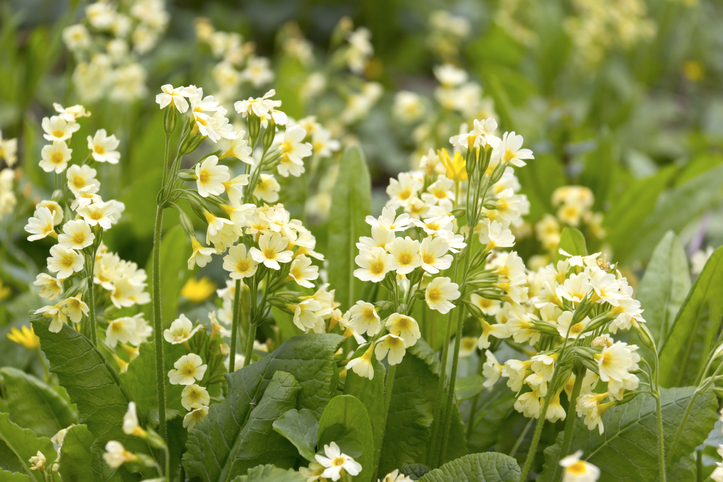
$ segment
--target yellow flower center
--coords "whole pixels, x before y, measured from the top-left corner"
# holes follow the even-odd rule
[[[408,265],[412,263],[412,254],[410,253],[403,253],[398,257],[398,261],[400,265]]]
[[[76,232],[72,239],[74,244],[80,245],[84,243],[86,239],[85,233],[79,232],[77,234]]]
[[[64,136],[65,135],[65,131],[63,130],[57,129],[52,132],[52,136],[55,137],[60,138]]]
[[[400,200],[406,200],[410,198],[412,194],[412,193],[410,189],[406,189],[401,192],[400,192],[399,196]]]
[[[585,474],[587,471],[585,464],[583,461],[578,461],[573,464],[567,467],[566,471],[568,472],[576,475]]]
[[[104,155],[106,151],[105,149],[102,145],[96,144],[94,147],[94,152],[100,155]]]
[[[64,157],[62,153],[60,152],[54,152],[51,156],[49,161],[53,164],[59,165],[63,163],[64,161]]]
[[[84,178],[80,176],[77,176],[72,179],[72,183],[75,188],[80,189],[86,186],[86,183]]]
[[[378,260],[371,263],[370,268],[369,267],[370,271],[373,275],[379,275],[383,273],[385,269],[385,264],[382,260]]]
[[[345,462],[345,459],[342,457],[335,457],[332,462],[333,465],[339,467],[339,466],[343,466]]]
[[[427,294],[427,298],[428,298],[430,302],[435,302],[440,300],[441,298],[441,293],[439,289],[437,288],[432,288],[428,290]]]
[[[270,248],[266,248],[263,253],[265,258],[269,260],[273,260],[277,258],[277,253],[274,249]]]
[[[198,177],[201,184],[207,184],[210,180],[211,176],[208,170],[203,168],[200,172]]]
[[[70,268],[73,266],[74,262],[74,257],[71,255],[66,255],[62,257],[60,264],[65,268]]]

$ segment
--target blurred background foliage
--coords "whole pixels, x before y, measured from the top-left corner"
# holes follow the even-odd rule
[[[501,129],[521,133],[537,158],[518,174],[531,208],[517,248],[526,259],[550,253],[535,235],[535,224],[559,213],[552,194],[564,185],[585,186],[595,195],[591,211],[601,215],[593,232],[585,232],[592,249],[603,249],[629,273],[640,269],[667,230],[679,232],[690,254],[723,243],[723,65],[723,3],[700,0],[523,0],[489,1],[381,0],[359,1],[307,0],[200,1],[168,1],[169,22],[156,47],[138,59],[147,73],[145,93],[139,99],[119,102],[104,97],[84,105],[93,113],[73,139],[81,151],[87,135],[102,127],[121,139],[121,161],[102,182],[107,196],[126,203],[122,223],[103,240],[123,257],[145,267],[151,247],[153,211],[160,182],[163,147],[163,115],[153,100],[163,84],[204,86],[207,93],[215,94],[213,68],[217,63],[208,44],[197,41],[197,18],[204,16],[217,31],[236,32],[260,56],[268,58],[276,79],[264,86],[242,85],[232,100],[259,96],[272,86],[283,101],[282,109],[295,119],[340,109],[350,89],[361,88],[367,81],[381,84],[384,94],[364,118],[338,129],[343,144],[360,142],[370,166],[376,210],[381,210],[389,177],[413,167],[423,152],[413,129],[392,114],[397,91],[407,90],[424,96],[426,122],[457,125],[470,119],[429,108],[438,84],[432,69],[446,63],[458,66],[482,87],[482,95],[492,101]],[[35,202],[51,196],[54,181],[38,167],[41,145],[40,119],[52,114],[54,101],[69,106],[83,101],[72,81],[77,61],[63,43],[63,29],[82,20],[87,2],[46,0],[6,0],[0,4],[0,127],[4,138],[18,138],[17,206],[0,220],[0,305],[0,349],[9,355],[8,365],[25,367],[32,355],[6,339],[8,330],[27,321],[27,311],[40,305],[37,295],[29,289],[46,256],[47,246],[28,243],[22,230]],[[370,29],[374,54],[355,78],[341,77],[334,55],[341,18]],[[302,85],[311,72],[327,74],[327,93],[318,105],[301,95]],[[181,261],[173,286],[183,286],[192,274],[182,269],[189,251],[184,237],[168,236],[170,253]],[[282,188],[282,200],[295,216],[305,219],[309,190]],[[314,61],[307,63],[288,54],[288,40],[299,43],[302,36],[309,41]],[[192,289],[177,301],[187,313],[202,308]],[[214,262],[202,271],[219,287],[224,285],[223,271]],[[312,226],[323,253],[327,221]],[[433,132],[437,148],[448,147],[448,134]],[[167,230],[179,223],[172,215],[166,218]],[[310,190],[318,180],[308,180]]]

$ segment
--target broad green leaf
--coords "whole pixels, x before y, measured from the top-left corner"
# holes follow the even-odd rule
[[[299,410],[293,409],[286,412],[273,422],[273,429],[295,445],[298,451],[307,461],[314,462],[317,442],[317,435],[319,422],[311,411],[306,409]]]
[[[675,233],[669,231],[657,245],[638,288],[637,297],[644,311],[643,315],[647,326],[653,336],[657,347],[662,347],[672,324],[691,287],[690,275],[686,253]],[[653,362],[653,351],[640,343],[636,343],[640,346],[639,353],[651,363]],[[637,340],[637,336],[632,331],[631,336]]]
[[[375,455],[372,428],[367,411],[361,401],[352,395],[340,395],[333,398],[327,405],[319,420],[318,435],[318,446],[321,452],[323,446],[335,442],[343,453],[353,457],[362,467],[362,472],[353,478],[360,482],[368,482],[372,480],[374,469],[374,459]]]
[[[42,474],[37,471],[31,471],[30,466],[29,459],[37,454],[39,450],[46,458],[48,466],[52,464],[56,457],[56,453],[52,443],[49,438],[43,437],[39,437],[29,429],[21,428],[10,420],[10,414],[6,413],[0,413],[0,442],[6,446],[15,458],[14,465],[21,468],[18,472],[24,472],[32,478],[39,481],[43,480]],[[11,463],[9,460],[2,462]]]
[[[657,481],[659,476],[656,401],[652,395],[641,393],[628,403],[611,407],[602,416],[605,431],[602,435],[596,430],[588,430],[581,417],[576,417],[570,450],[583,450],[583,459],[597,466],[601,471],[601,480],[616,480]],[[695,391],[694,387],[661,390],[661,398],[665,451],[669,469],[704,441],[717,420],[717,403],[712,391],[697,395],[687,418],[686,410]],[[545,465],[539,482],[550,481],[559,459],[563,433],[558,434],[556,443],[545,450]],[[681,437],[673,451],[672,444],[682,424]]]
[[[658,202],[653,212],[635,229],[628,233],[628,242],[629,248],[619,255],[616,250],[616,258],[629,262],[646,258],[651,252],[657,240],[661,238],[668,230],[679,232],[695,218],[720,199],[723,189],[723,185],[720,181],[723,177],[723,165],[713,168],[674,188]]]
[[[501,433],[501,427],[512,410],[516,398],[514,393],[504,384],[497,384],[490,390],[484,390],[481,394],[478,401],[478,407],[475,413],[475,423],[474,430],[469,434],[468,445],[471,452],[485,452],[495,445]]]
[[[30,476],[25,473],[14,472],[3,470],[5,469],[0,468],[0,479],[4,482],[28,482],[34,480]]]
[[[75,425],[67,431],[61,450],[60,465],[59,472],[64,482],[70,481],[77,482],[93,480],[96,474],[91,470],[92,462],[91,447],[94,442],[94,438],[85,425]]]
[[[272,307],[271,311],[275,322],[281,333],[286,339],[304,333],[293,322],[293,315],[282,310],[276,307]]]
[[[457,378],[454,389],[455,391],[455,398],[459,401],[468,400],[481,392],[483,388],[484,380],[480,375],[472,375],[470,376]]]
[[[430,439],[433,420],[433,406],[437,390],[440,365],[435,354],[421,338],[417,344],[410,348],[397,368],[382,446],[379,474],[385,474],[406,464],[414,464],[425,460]],[[467,454],[465,428],[462,424],[457,406],[454,404],[445,462]]]
[[[666,340],[660,351],[660,385],[667,387],[686,386],[694,383],[713,345],[723,314],[723,248],[719,248],[710,257],[700,275],[696,280],[677,314]]]
[[[588,255],[584,236],[580,231],[574,228],[567,227],[562,231],[557,250],[554,255],[555,262],[568,258],[559,252],[561,249],[572,255]]]
[[[375,456],[373,460],[374,464],[378,463],[384,435],[385,415],[384,397],[386,370],[383,364],[374,357],[372,359],[374,371],[374,378],[370,380],[364,377],[361,377],[351,370],[347,371],[347,375],[344,389],[344,393],[355,397],[360,400],[365,407],[369,416],[373,434]],[[364,353],[356,353],[355,356],[360,356]]]
[[[61,385],[66,389],[71,400],[78,407],[79,423],[85,424],[98,443],[103,444],[109,440],[117,440],[124,444],[130,451],[148,453],[147,445],[136,437],[127,436],[122,430],[122,420],[127,410],[130,399],[121,385],[118,375],[101,353],[92,346],[90,340],[67,325],[63,325],[59,333],[53,333],[48,330],[49,320],[45,318],[36,318],[32,323],[35,332],[40,339],[42,349],[50,363],[52,372],[56,374]]]
[[[188,238],[181,225],[177,225],[163,235],[161,245],[161,264],[162,268],[161,283],[162,296],[161,297],[163,327],[168,328],[176,318],[181,290],[185,281],[190,273],[187,269],[187,255],[190,256],[190,248]],[[148,303],[143,309],[147,320],[152,320],[152,304]],[[150,280],[153,275],[152,266],[152,256],[150,255],[146,268]]]
[[[332,195],[333,218],[329,224],[328,243],[326,256],[329,262],[328,271],[328,278],[336,290],[335,300],[341,303],[341,310],[347,310],[362,293],[363,283],[354,276],[355,264],[354,260],[357,254],[356,244],[360,236],[368,236],[370,227],[365,223],[365,216],[371,215],[371,181],[363,153],[359,147],[353,146],[346,149],[342,157],[337,180]]]
[[[228,457],[231,462],[221,474],[221,480],[228,480],[238,475],[242,475],[255,466],[266,463],[271,463],[283,468],[292,468],[297,458],[297,451],[292,443],[274,431],[272,425],[274,421],[296,406],[297,400],[301,387],[294,377],[288,373],[276,370],[258,405],[251,411],[248,421],[244,426]]]
[[[60,430],[69,426],[77,421],[77,414],[68,401],[63,398],[49,386],[31,375],[14,368],[6,367],[0,370],[5,383],[9,411],[15,423],[24,428],[30,429],[39,436],[52,437]]]
[[[504,454],[492,452],[467,455],[449,462],[439,468],[429,472],[419,479],[420,482],[517,482],[522,472],[515,459]]]
[[[240,476],[234,479],[233,482],[306,482],[306,478],[294,470],[277,468],[273,465],[260,465],[249,470],[247,475]]]
[[[229,387],[228,398],[211,406],[208,415],[189,432],[183,463],[189,476],[215,482],[223,480],[222,475],[233,462],[229,457],[241,438],[241,432],[249,417],[253,405],[259,403],[275,372],[283,371],[292,375],[301,387],[296,408],[306,408],[319,417],[335,391],[339,376],[333,359],[334,355],[343,337],[331,334],[304,334],[289,339],[273,352],[254,363],[227,376]]]

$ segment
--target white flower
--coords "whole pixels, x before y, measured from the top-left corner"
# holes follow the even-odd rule
[[[81,295],[76,295],[76,296],[67,298],[56,305],[60,309],[63,314],[70,318],[73,323],[80,323],[83,316],[89,314],[89,307],[81,299]]]
[[[362,470],[362,466],[351,457],[341,453],[340,449],[334,441],[329,445],[324,445],[324,450],[325,456],[317,454],[315,458],[325,469],[321,476],[327,478],[331,478],[332,482],[340,479],[342,470],[352,476],[358,475]]]
[[[638,347],[634,345],[628,345],[623,342],[617,342],[610,347],[604,346],[600,354],[594,355],[598,362],[599,376],[602,381],[607,382],[613,380],[618,381],[622,381],[630,376],[630,371],[634,371],[638,369],[637,363],[641,358],[635,351]]]
[[[128,409],[123,418],[122,430],[128,435],[131,435],[140,437],[144,437],[146,433],[139,425],[136,408],[135,402],[131,401],[128,406]]]
[[[47,236],[58,237],[54,230],[54,217],[50,210],[46,207],[41,207],[35,211],[34,216],[28,219],[28,223],[24,228],[26,232],[30,233],[27,239],[30,241],[34,241],[45,238]]]
[[[199,194],[204,197],[211,195],[221,195],[225,190],[223,183],[229,181],[230,177],[228,166],[218,165],[219,160],[217,156],[211,155],[195,166],[195,175]]]
[[[387,253],[385,249],[380,247],[375,247],[370,249],[360,249],[360,253],[355,258],[355,262],[361,268],[354,270],[354,276],[363,281],[381,282],[387,273],[391,270],[394,259],[391,255]]]
[[[594,465],[579,459],[582,455],[582,450],[579,450],[573,454],[567,456],[560,460],[559,464],[564,468],[564,472],[562,482],[596,482],[600,475],[600,470]]]
[[[126,450],[120,442],[116,441],[109,441],[105,447],[105,452],[103,455],[105,462],[112,468],[118,468],[125,463],[135,461],[137,456]]]
[[[410,273],[416,268],[422,265],[422,260],[419,253],[420,249],[420,245],[419,241],[413,239],[408,236],[404,238],[395,238],[387,247],[388,252],[392,257],[392,268],[399,274],[406,274]]]
[[[184,416],[183,423],[183,427],[189,430],[193,429],[197,422],[204,418],[208,413],[208,406],[202,406],[188,413]]]
[[[450,302],[460,297],[459,286],[455,283],[451,282],[451,279],[447,277],[436,277],[428,285],[425,292],[425,299],[430,309],[436,310],[443,314],[447,313],[456,306]]]
[[[374,371],[372,363],[372,357],[374,353],[374,346],[372,343],[362,356],[353,359],[348,362],[345,368],[348,370],[350,369],[359,376],[372,380],[374,376]]]
[[[69,122],[59,116],[53,116],[50,118],[43,118],[41,125],[45,133],[43,136],[47,141],[64,141],[70,138],[74,132],[76,132],[80,127],[80,125],[74,122]]]
[[[49,271],[56,273],[58,278],[64,279],[69,277],[75,272],[77,272],[83,269],[84,261],[82,255],[73,250],[68,249],[58,245],[50,247],[50,252],[51,256],[47,258],[47,263]]]
[[[408,173],[401,173],[398,177],[398,179],[391,179],[386,191],[390,198],[389,206],[393,208],[408,206],[412,199],[415,199],[418,192],[424,185],[424,180],[412,175]]]
[[[93,226],[99,225],[103,229],[107,230],[119,221],[121,214],[125,209],[125,204],[115,200],[110,200],[106,202],[96,200],[93,204],[88,204],[77,209],[78,215],[79,213],[88,225]]]
[[[251,98],[241,101],[237,101],[234,105],[235,110],[244,117],[246,117],[250,114],[260,117],[268,114],[273,109],[281,106],[281,101],[271,99],[275,94],[275,89],[270,89],[262,98]]]
[[[300,286],[313,289],[314,285],[311,281],[319,278],[319,267],[311,264],[311,259],[302,254],[293,259],[289,274]]]
[[[187,410],[197,409],[203,406],[208,406],[210,402],[210,397],[208,392],[205,388],[194,383],[195,384],[187,385],[183,390],[181,396],[181,402],[184,408]]]
[[[486,349],[486,360],[483,366],[483,375],[485,379],[484,387],[490,388],[497,382],[500,377],[502,373],[503,365],[500,365],[493,353]]]
[[[268,203],[274,203],[278,201],[279,197],[280,186],[272,174],[261,174],[258,182],[253,192],[253,196]]]
[[[322,332],[324,327],[324,319],[318,314],[323,308],[321,303],[314,299],[307,299],[297,304],[294,310],[293,323],[300,329],[305,331],[309,330],[313,330],[316,332]]]
[[[420,246],[421,266],[427,273],[436,274],[449,268],[453,260],[453,256],[447,253],[449,249],[449,245],[446,240],[440,237],[425,237],[422,241]]]
[[[491,221],[487,217],[478,225],[480,242],[486,246],[486,250],[490,251],[495,248],[502,248],[514,246],[515,239],[510,230],[506,229],[504,225],[497,221]]]
[[[288,263],[292,261],[292,251],[286,249],[288,245],[288,240],[279,234],[263,234],[259,239],[259,248],[253,247],[249,250],[253,259],[257,262],[264,265],[268,268],[276,270],[280,269],[280,263]]]
[[[166,84],[161,87],[162,92],[156,95],[156,103],[158,103],[161,109],[165,109],[167,106],[172,105],[182,114],[186,112],[189,107],[185,92],[184,87],[175,88],[170,84]]]
[[[92,244],[95,238],[88,223],[81,219],[79,220],[68,221],[63,227],[63,233],[58,235],[58,245],[64,248],[78,250],[80,250]]]
[[[164,337],[166,341],[172,344],[178,344],[183,343],[191,339],[195,334],[201,328],[200,324],[194,327],[192,322],[183,314],[181,314],[178,319],[174,320],[169,329],[164,330]]]
[[[239,244],[228,249],[228,253],[223,259],[223,268],[229,272],[232,279],[243,279],[253,276],[256,272],[258,264],[247,250],[245,245]]]
[[[30,470],[40,470],[45,473],[45,468],[46,458],[42,452],[38,450],[35,456],[29,457],[29,462],[31,465]]]
[[[303,141],[306,136],[306,130],[297,125],[287,128],[280,140],[279,145],[281,156],[277,169],[280,175],[287,177],[290,175],[296,177],[304,172],[304,167],[303,158],[308,157],[312,154],[312,144]]]
[[[87,137],[88,147],[91,150],[92,158],[98,162],[107,162],[113,164],[119,163],[120,153],[116,151],[120,141],[113,135],[108,136],[105,129],[99,129],[93,137],[89,136]]]
[[[174,369],[168,372],[169,380],[172,385],[190,385],[196,382],[194,380],[202,380],[207,368],[207,365],[203,364],[201,357],[194,353],[193,353],[180,357],[174,364]]]
[[[114,320],[109,320],[106,332],[106,344],[112,348],[116,346],[118,342],[124,343],[128,343],[133,339],[136,332],[136,319],[133,317],[121,317]]]
[[[101,184],[95,179],[97,171],[88,165],[82,165],[82,166],[74,164],[69,167],[66,174],[68,182],[68,187],[75,196],[78,197],[85,193],[97,193]]]
[[[42,159],[38,165],[46,172],[54,172],[58,174],[64,171],[67,167],[68,163],[71,159],[72,149],[69,149],[65,141],[54,140],[52,144],[44,146],[41,152]]]
[[[501,142],[497,148],[493,152],[493,163],[495,159],[497,162],[508,163],[513,166],[522,167],[526,165],[525,160],[534,159],[533,152],[529,149],[522,149],[523,137],[519,135],[517,135],[513,132],[505,132]]]
[[[360,300],[353,306],[349,310],[350,323],[355,332],[362,334],[366,333],[371,336],[376,335],[381,328],[381,320],[374,305]]]
[[[398,313],[394,313],[389,316],[385,324],[391,334],[399,337],[403,339],[405,348],[413,346],[421,336],[418,324],[412,317]]]
[[[63,288],[62,284],[62,280],[53,277],[45,273],[41,273],[37,275],[36,280],[32,284],[36,286],[40,286],[40,296],[50,300],[57,298],[61,293]]]
[[[389,365],[395,365],[401,363],[402,360],[406,351],[405,346],[405,341],[398,336],[389,333],[378,340],[378,344],[376,346],[375,352],[377,359],[381,361],[386,355]]]
[[[451,64],[447,63],[440,66],[436,66],[433,70],[436,78],[444,87],[454,87],[463,83],[467,80],[467,73],[463,70]]]
[[[192,270],[196,264],[200,267],[204,267],[207,263],[211,261],[212,256],[217,251],[213,248],[203,247],[194,236],[191,240],[192,248],[192,254],[187,263],[188,265],[188,269]]]

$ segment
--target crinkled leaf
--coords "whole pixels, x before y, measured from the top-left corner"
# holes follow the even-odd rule
[[[10,420],[10,414],[6,413],[0,413],[0,442],[4,443],[9,450],[4,452],[9,455],[10,452],[15,459],[13,465],[22,469],[17,472],[23,472],[32,478],[39,481],[43,481],[42,474],[37,471],[31,471],[30,466],[29,459],[34,456],[40,451],[45,455],[48,465],[51,465],[57,456],[52,443],[49,438],[43,437],[39,437],[29,429],[21,428]],[[9,464],[14,461],[9,460],[5,463]]]
[[[439,468],[429,472],[419,479],[420,482],[517,482],[521,474],[519,466],[515,459],[504,454],[492,452],[472,454],[461,457],[445,464]]]
[[[425,465],[421,464],[405,464],[399,469],[399,473],[400,473],[415,480],[417,480],[423,476],[430,471],[430,468]]]
[[[342,452],[354,458],[362,467],[362,472],[353,478],[360,482],[368,482],[372,480],[374,469],[374,458],[375,454],[372,429],[367,410],[359,399],[350,395],[340,395],[332,399],[327,405],[319,421],[318,434],[318,449],[333,442],[337,444]]]
[[[314,456],[316,452],[318,425],[318,421],[314,415],[310,410],[305,409],[299,410],[293,409],[284,413],[283,415],[273,422],[273,429],[292,443],[306,460],[311,462],[315,461]]]
[[[277,468],[273,465],[261,465],[248,470],[248,474],[237,477],[231,482],[306,482],[306,478],[294,470]]]
[[[719,248],[712,254],[699,277],[695,281],[676,317],[665,343],[660,351],[660,385],[667,387],[687,386],[694,383],[713,345],[723,314],[723,248]]]
[[[69,402],[58,394],[53,388],[29,374],[15,368],[5,367],[0,370],[5,383],[9,411],[12,416],[13,422],[24,428],[28,428],[38,435],[48,437],[52,437],[60,430],[69,426],[77,421],[77,414]]]
[[[61,450],[60,465],[59,472],[64,482],[79,482],[91,480],[96,476],[91,469],[92,461],[91,448],[94,442],[94,438],[85,425],[75,425],[67,431]]]
[[[669,231],[657,245],[638,288],[637,297],[641,304],[644,311],[643,315],[647,326],[656,342],[657,347],[662,347],[672,324],[691,287],[690,275],[686,253],[675,232]],[[640,343],[636,343],[640,346],[639,353],[651,363],[653,362],[653,351]],[[630,337],[635,337],[631,342],[637,341],[637,337],[633,331]]]
[[[378,474],[385,474],[406,464],[418,463],[425,460],[430,439],[433,419],[433,406],[437,390],[440,365],[434,352],[421,338],[416,344],[408,350],[403,360],[397,367],[385,432]],[[456,404],[454,404],[445,462],[467,454],[465,430]]]
[[[348,309],[362,293],[363,283],[354,276],[356,248],[359,236],[369,236],[369,227],[365,222],[365,216],[371,214],[371,181],[363,153],[359,147],[351,146],[346,149],[341,160],[338,177],[332,193],[333,219],[329,224],[327,258],[329,262],[328,271],[329,280],[336,289],[335,300],[341,303],[341,310]]]
[[[568,258],[562,254],[558,251],[563,250],[572,255],[588,255],[585,239],[582,233],[578,229],[567,227],[562,231],[557,250],[554,255],[555,262]]]
[[[485,452],[495,445],[501,433],[501,428],[503,424],[512,410],[516,398],[514,392],[510,391],[509,387],[503,384],[497,384],[490,390],[484,390],[481,394],[478,400],[478,405],[475,415],[475,425],[467,441],[470,451],[475,452]]]
[[[597,430],[588,430],[580,417],[576,418],[570,447],[574,450],[583,450],[583,459],[601,468],[601,480],[618,480],[657,481],[659,476],[658,453],[658,438],[656,402],[652,395],[641,393],[630,402],[609,408],[603,415],[604,432],[601,436]],[[661,402],[665,450],[669,470],[681,470],[685,467],[675,469],[676,463],[689,454],[705,439],[717,420],[717,402],[713,393],[707,392],[696,396],[688,417],[684,415],[695,391],[693,387],[661,389]],[[545,460],[543,472],[539,480],[543,482],[552,480],[552,472],[557,469],[563,433],[559,433],[555,444],[545,449]],[[681,438],[673,450],[673,441],[682,423]]]
[[[189,476],[215,482],[223,480],[222,475],[234,461],[229,458],[233,449],[240,441],[241,432],[249,417],[252,407],[260,401],[276,371],[283,371],[292,375],[301,387],[296,408],[307,408],[319,417],[335,391],[338,378],[333,358],[342,336],[330,334],[304,334],[289,339],[273,352],[254,363],[227,376],[229,387],[228,398],[211,406],[207,417],[200,421],[189,434],[183,459],[183,463]]]
[[[0,468],[0,479],[4,482],[28,482],[34,480],[30,476],[25,473],[14,472],[3,470],[5,469]]]
[[[472,375],[470,376],[457,378],[454,389],[455,391],[455,396],[458,401],[468,400],[481,392],[483,388],[484,380],[480,375]]]

